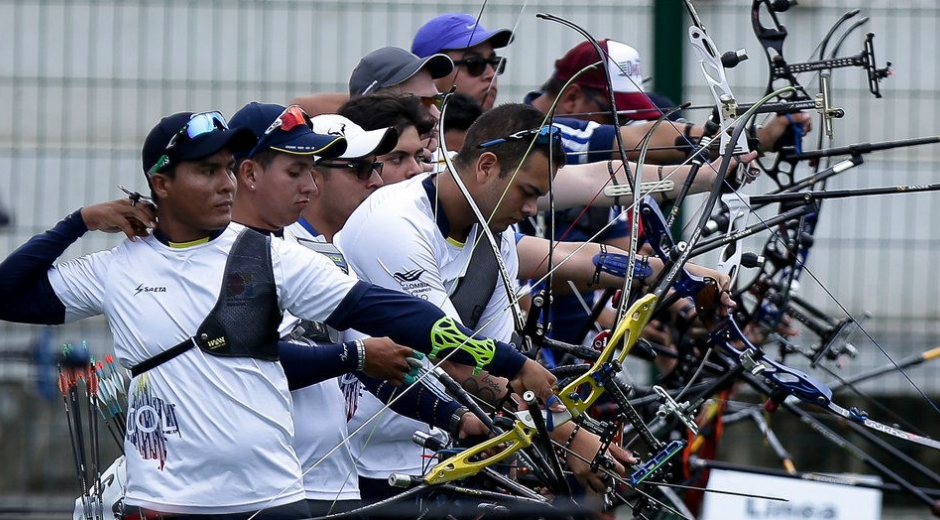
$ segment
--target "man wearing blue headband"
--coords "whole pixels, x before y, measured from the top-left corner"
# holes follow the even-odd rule
[[[544,272],[544,265],[537,268],[547,251],[546,240],[517,236],[510,226],[536,212],[538,198],[547,192],[550,178],[555,172],[563,158],[557,129],[541,125],[544,116],[532,107],[516,104],[500,106],[484,114],[470,129],[452,170],[433,176],[423,175],[377,190],[354,211],[336,240],[353,270],[364,280],[426,299],[477,332],[509,341],[513,334],[509,295],[495,275],[496,262],[482,265],[471,259],[480,251],[494,258],[493,250],[482,234],[482,226],[456,185],[456,177],[463,181],[499,243],[499,253],[511,278]],[[450,365],[447,369],[468,388],[475,387],[477,395],[493,403],[505,395],[507,381],[491,373],[475,377]],[[410,434],[389,440],[390,426],[376,433],[382,437],[378,446],[363,446],[363,459],[378,464],[409,451]],[[558,275],[590,283],[595,270],[591,258],[599,250],[590,244],[559,269]],[[386,466],[360,468],[374,482],[363,486],[363,498],[379,499],[392,494],[400,491],[381,483],[388,474],[399,469]],[[600,475],[590,473],[589,466],[572,457],[568,459],[575,474],[597,490],[605,488]],[[571,443],[573,450],[591,457],[598,450],[598,438],[582,430]],[[460,294],[465,294],[478,284],[484,288],[482,297],[468,299],[479,303],[462,306]],[[557,427],[555,434],[563,443],[571,433],[573,424]],[[622,278],[604,273],[601,284],[622,284]],[[471,272],[487,272],[483,279],[470,277]],[[555,253],[561,258],[572,252],[573,248]],[[620,460],[628,460],[627,454],[618,452]]]

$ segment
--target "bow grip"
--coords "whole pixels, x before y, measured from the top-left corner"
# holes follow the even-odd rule
[[[729,317],[726,323],[712,335],[715,342],[726,350],[733,353],[745,366],[750,371],[769,380],[778,390],[768,403],[768,411],[772,411],[787,395],[792,395],[804,402],[818,406],[825,407],[832,401],[832,391],[826,385],[801,371],[765,357],[764,353],[747,339],[734,319]],[[745,348],[741,350],[735,349],[728,341],[741,341]]]
[[[558,394],[573,418],[577,417],[586,411],[604,391],[595,379],[594,374],[604,369],[614,356],[614,352],[618,344],[623,343],[615,359],[622,364],[632,348],[638,340],[643,329],[648,323],[656,307],[658,297],[653,294],[648,294],[636,301],[630,308],[616,328],[603,351],[590,370],[573,381]],[[587,395],[582,396],[578,390],[586,386],[590,389]]]
[[[475,475],[487,467],[498,463],[511,456],[516,452],[531,445],[534,431],[527,428],[520,422],[516,420],[513,429],[477,445],[462,451],[439,463],[423,478],[424,483],[431,485],[443,484]],[[498,452],[485,459],[480,459],[479,456],[486,451],[496,449],[503,444],[507,445]]]
[[[832,401],[832,391],[827,386],[801,371],[787,366],[775,361],[764,358],[763,363],[765,369],[760,375],[770,380],[775,385],[780,388],[788,395],[792,395],[804,402],[818,406],[825,407]]]

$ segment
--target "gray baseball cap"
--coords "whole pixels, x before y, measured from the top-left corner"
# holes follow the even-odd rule
[[[377,90],[401,84],[412,77],[422,69],[426,69],[434,79],[445,77],[452,72],[454,66],[450,57],[444,54],[434,54],[423,59],[402,48],[394,47],[384,47],[370,53],[362,58],[352,73],[349,80],[349,91],[351,96],[359,96],[374,92]]]

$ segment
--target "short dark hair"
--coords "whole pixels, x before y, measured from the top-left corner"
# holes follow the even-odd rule
[[[553,75],[540,87],[541,91],[550,96],[554,98],[558,96],[564,86],[564,82],[560,81]]]
[[[237,160],[235,166],[235,171],[237,172],[243,162],[250,159],[259,164],[263,169],[267,169],[279,154],[285,153],[272,149],[266,149],[250,157],[243,157]]]
[[[527,139],[510,140],[490,148],[480,149],[479,144],[505,137],[517,132],[541,127],[545,121],[545,114],[528,105],[515,103],[501,105],[486,112],[471,125],[467,132],[463,146],[457,156],[455,163],[458,167],[471,167],[483,152],[491,151],[499,157],[501,168],[500,176],[504,176],[518,168],[530,147],[531,141]],[[565,156],[560,141],[552,139],[550,144],[535,144],[532,148],[532,152],[537,152],[553,158],[559,168],[565,164]]]
[[[176,165],[174,164],[167,167],[161,171],[154,174],[161,174],[174,179],[175,175]],[[159,205],[158,197],[152,187],[150,176],[147,177],[148,186],[150,189],[150,197],[154,204]]]
[[[407,127],[414,126],[419,135],[425,135],[433,129],[435,123],[433,119],[423,106],[419,98],[413,95],[396,93],[388,90],[351,98],[340,107],[337,113],[349,119],[368,131],[388,127],[394,127],[400,135]]]
[[[479,102],[475,98],[462,93],[454,92],[448,100],[442,124],[445,130],[452,130],[467,131],[472,124],[483,114],[483,110]]]

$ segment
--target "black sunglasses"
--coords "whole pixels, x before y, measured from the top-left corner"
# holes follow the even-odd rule
[[[383,171],[384,163],[380,161],[372,162],[364,160],[340,161],[322,160],[317,162],[317,166],[322,166],[327,168],[346,169],[352,170],[359,180],[366,181],[370,179],[373,172],[381,176]]]
[[[491,65],[499,76],[504,73],[507,61],[505,57],[501,57],[494,54],[487,58],[477,55],[473,55],[460,60],[453,60],[454,66],[459,66],[463,65],[470,76],[475,77],[481,76],[485,71],[487,65]]]

